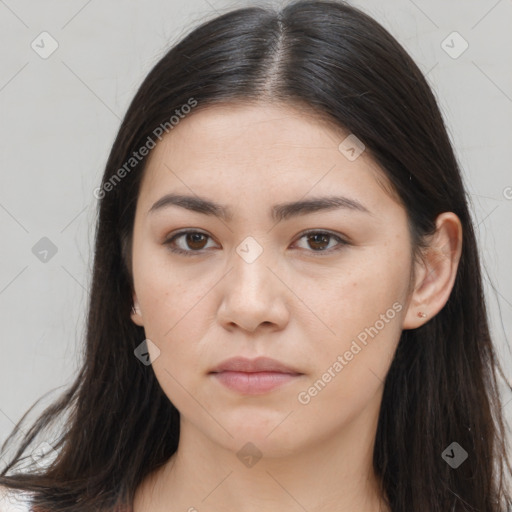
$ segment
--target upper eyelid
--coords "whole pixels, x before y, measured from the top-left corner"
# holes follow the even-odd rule
[[[334,237],[344,238],[344,234],[337,233],[327,229],[317,228],[310,228],[300,232],[295,236],[300,237],[313,233],[316,234],[321,233],[330,235]],[[170,234],[166,236],[165,240],[170,240],[180,235],[189,234],[193,233],[194,234],[199,233],[214,239],[214,237],[208,233],[198,228],[189,229],[179,230]]]
[[[187,229],[185,230],[178,230],[177,232],[173,232],[165,237],[163,243],[166,243],[182,235],[191,234],[196,234],[196,233],[204,235],[212,239],[213,239],[212,235],[209,234],[198,229]]]

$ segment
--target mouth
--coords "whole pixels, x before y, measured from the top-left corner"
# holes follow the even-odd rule
[[[213,378],[224,386],[234,391],[244,394],[254,395],[266,393],[271,391],[295,380],[304,374],[291,367],[273,359],[262,357],[255,359],[249,359],[237,357],[225,361],[217,366],[209,373]]]

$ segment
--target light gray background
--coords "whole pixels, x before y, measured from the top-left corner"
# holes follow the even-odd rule
[[[121,118],[141,81],[167,49],[200,21],[250,2],[230,2],[223,0],[155,0],[151,2],[111,0],[74,0],[70,1],[0,0],[0,217],[1,241],[0,295],[0,443],[32,403],[48,391],[61,386],[50,398],[57,396],[76,374],[80,355],[92,261],[96,200],[92,192],[98,185]],[[486,282],[493,333],[509,379],[512,375],[512,361],[505,341],[512,331],[512,228],[512,101],[512,0],[414,0],[362,0],[352,2],[376,18],[402,43],[428,77],[442,108],[471,196],[475,222],[487,271],[496,291]],[[42,46],[40,34],[46,30],[58,43],[58,49],[45,60],[30,47],[33,41]],[[59,251],[44,264],[31,250],[42,237],[49,237]],[[456,59],[447,54],[441,44],[453,46],[452,53],[462,48],[460,39],[446,38],[456,30],[470,46]],[[507,393],[504,407],[509,419],[512,415],[512,396]]]

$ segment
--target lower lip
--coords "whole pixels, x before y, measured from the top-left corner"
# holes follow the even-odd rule
[[[296,379],[301,374],[292,374],[276,372],[255,372],[251,373],[247,372],[223,371],[224,372],[213,373],[214,377],[227,387],[235,391],[246,394],[260,394],[268,392]]]

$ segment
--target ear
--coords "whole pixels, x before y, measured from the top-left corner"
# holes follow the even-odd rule
[[[403,324],[403,329],[413,329],[422,325],[437,314],[444,306],[448,300],[454,284],[462,249],[462,228],[459,217],[452,212],[444,212],[436,218],[436,232],[432,235],[428,247],[424,249],[419,261],[415,262],[414,285]]]
[[[133,304],[134,304],[131,311],[131,318],[134,323],[139,326],[143,326],[143,320],[139,305],[138,300],[135,293],[133,293]]]

